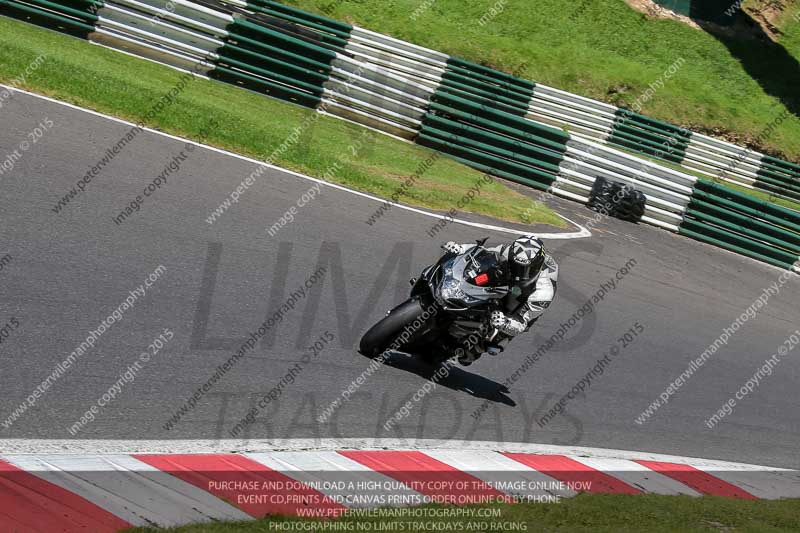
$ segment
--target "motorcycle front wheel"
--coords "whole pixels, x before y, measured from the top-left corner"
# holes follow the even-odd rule
[[[426,311],[419,300],[410,299],[394,309],[385,317],[377,323],[362,337],[359,350],[363,355],[373,358],[377,357],[390,348],[398,350],[411,344],[417,338],[428,329],[423,325],[425,321],[424,315]],[[410,334],[407,339],[400,342],[400,336],[407,327]],[[417,327],[413,327],[416,322]]]

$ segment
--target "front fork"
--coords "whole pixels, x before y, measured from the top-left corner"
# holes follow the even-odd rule
[[[486,324],[480,328],[481,329],[457,343],[459,348],[465,352],[474,354],[476,357],[486,353],[495,356],[503,352],[503,347],[499,344],[505,337],[501,331]]]

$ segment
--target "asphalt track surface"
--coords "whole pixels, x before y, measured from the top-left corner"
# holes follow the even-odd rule
[[[176,335],[74,438],[89,439],[223,439],[255,403],[277,385],[310,345],[327,332],[335,337],[260,414],[247,431],[248,438],[366,437],[491,440],[619,448],[790,467],[800,467],[799,352],[794,352],[714,430],[703,423],[745,383],[798,325],[799,281],[794,278],[644,425],[633,421],[782,271],[657,229],[610,220],[600,221],[591,239],[550,241],[550,247],[562,267],[558,300],[532,333],[518,339],[500,358],[484,358],[469,369],[455,369],[392,430],[383,429],[384,422],[422,387],[434,370],[400,354],[372,375],[327,423],[316,418],[370,363],[354,349],[362,333],[408,293],[408,279],[437,257],[443,240],[466,242],[486,236],[499,243],[509,235],[452,224],[433,239],[426,234],[435,220],[396,208],[371,228],[364,221],[379,205],[375,201],[328,187],[273,238],[266,232],[314,183],[280,171],[267,171],[219,221],[209,226],[205,217],[255,168],[254,164],[198,147],[134,217],[117,226],[112,220],[185,147],[182,142],[146,132],[139,135],[58,215],[51,208],[128,130],[129,126],[18,93],[0,109],[0,158],[13,151],[46,116],[55,126],[0,177],[0,254],[13,257],[0,271],[0,326],[13,318],[20,324],[0,346],[0,420],[4,420],[67,355],[160,264],[167,272],[11,428],[0,427],[0,438],[71,439],[69,429],[167,327]],[[180,407],[320,263],[328,265],[328,274],[258,345],[213,386],[192,411],[167,431],[165,424]],[[631,258],[638,264],[599,304],[507,391],[501,385],[523,361]],[[645,330],[563,414],[541,428],[536,422],[638,321]],[[593,213],[576,204],[552,199],[552,205],[569,217],[590,219]],[[471,414],[488,399],[487,411],[476,420]]]

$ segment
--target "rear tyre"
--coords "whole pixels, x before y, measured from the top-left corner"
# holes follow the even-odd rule
[[[385,317],[377,323],[362,337],[359,350],[363,355],[373,358],[377,357],[391,347],[396,350],[408,345],[423,332],[428,329],[424,327],[417,327],[404,342],[393,345],[405,328],[417,322],[420,324],[424,322],[425,311],[418,300],[408,300],[394,309]]]

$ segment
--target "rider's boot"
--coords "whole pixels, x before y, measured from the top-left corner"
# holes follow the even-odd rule
[[[469,366],[479,358],[480,358],[481,354],[473,351],[468,351],[461,348],[457,348],[453,354],[458,358],[459,363],[463,366]]]
[[[502,346],[493,344],[489,344],[485,346],[486,350],[486,354],[487,353],[492,356],[496,356],[500,354],[505,350]]]

